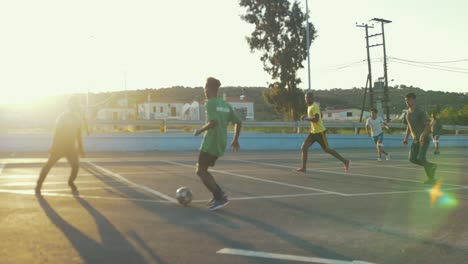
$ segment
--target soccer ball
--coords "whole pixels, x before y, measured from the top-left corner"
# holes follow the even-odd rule
[[[193,196],[191,191],[190,188],[184,186],[177,189],[176,193],[176,197],[180,204],[187,206],[192,200],[192,198]]]

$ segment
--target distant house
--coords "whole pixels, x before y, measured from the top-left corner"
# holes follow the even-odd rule
[[[350,109],[344,109],[326,110],[322,111],[323,119],[325,121],[357,121],[360,119],[361,111],[360,109],[356,109],[352,108]],[[370,112],[366,111],[364,111],[363,116],[363,120],[370,116]]]
[[[126,98],[118,100],[116,104],[112,106],[108,106],[97,109],[96,118],[98,120],[124,120],[135,119],[136,115],[136,113],[135,108],[128,107],[128,100]]]
[[[237,111],[242,120],[248,120],[253,121],[254,119],[254,103],[242,95],[238,98],[239,97],[226,97],[224,93],[223,97],[225,101],[231,105],[233,109]]]
[[[185,120],[200,120],[200,104],[194,100],[192,103],[185,103],[174,99],[166,98],[161,98],[151,99],[151,96],[148,96],[148,102],[138,103],[138,118],[143,119],[162,119]]]

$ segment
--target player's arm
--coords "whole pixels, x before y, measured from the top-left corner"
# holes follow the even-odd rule
[[[316,122],[317,122],[321,119],[320,118],[318,113],[316,113],[313,118],[305,117],[304,116],[303,121]]]
[[[423,144],[430,130],[430,124],[429,120],[425,117],[424,116],[425,120],[425,126],[423,131],[421,135],[419,141],[420,139],[420,144]]]
[[[78,147],[78,152],[81,157],[84,157],[85,155],[84,149],[83,147],[82,136],[81,129],[82,128],[78,129],[77,137],[76,139]]]
[[[390,128],[386,122],[385,121],[383,122],[384,128],[389,129],[390,129]]]
[[[234,130],[234,134],[233,139],[231,143],[231,148],[233,152],[235,152],[239,151],[240,146],[239,142],[239,138],[242,126],[242,122],[237,113],[231,108],[230,118],[230,122],[231,122],[235,125]]]
[[[365,129],[366,127],[366,131],[369,137],[371,137],[371,129],[369,125],[366,125]]]
[[[218,124],[217,116],[216,111],[216,106],[214,102],[210,100],[209,100],[206,105],[206,112],[207,120],[209,120],[209,122],[200,128],[195,130],[194,133],[195,136],[197,136],[202,133],[208,130],[217,126]]]
[[[206,124],[202,127],[194,131],[194,135],[197,136],[202,133],[208,130],[217,126],[218,124],[218,120],[216,119],[212,119],[214,120],[210,120],[209,123]]]
[[[240,133],[242,127],[242,123],[239,119],[239,122],[235,123],[235,127],[234,134],[235,132],[231,145],[232,151],[237,152],[239,150],[240,146],[238,139],[239,139]]]
[[[408,138],[410,133],[409,124],[408,124],[406,128],[405,137],[404,135],[403,145],[406,145],[408,142]]]

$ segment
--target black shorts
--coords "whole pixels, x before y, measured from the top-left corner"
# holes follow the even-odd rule
[[[200,151],[198,161],[198,165],[212,167],[214,166],[216,161],[218,158],[219,157],[215,156],[203,151]]]
[[[322,133],[310,133],[306,139],[304,143],[307,143],[311,145],[316,142],[317,142],[321,145],[322,149],[326,149],[329,147],[325,132],[320,132]]]

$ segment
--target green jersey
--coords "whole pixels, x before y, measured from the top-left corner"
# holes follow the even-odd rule
[[[208,153],[217,157],[219,157],[223,155],[225,151],[227,142],[227,128],[230,122],[237,124],[241,122],[240,119],[230,105],[220,98],[212,98],[207,101],[205,105],[207,121],[218,120],[218,125],[206,131],[200,148],[201,151]]]

